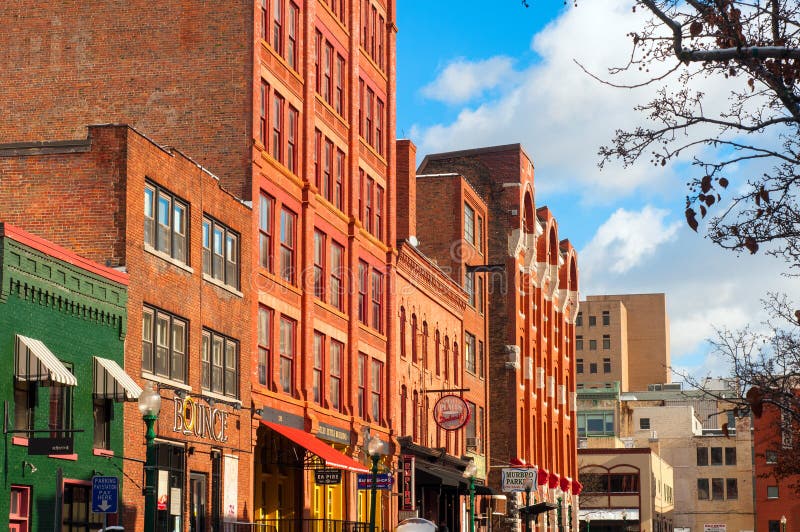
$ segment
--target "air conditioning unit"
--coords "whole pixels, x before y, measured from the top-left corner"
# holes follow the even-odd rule
[[[505,347],[506,359],[505,366],[507,369],[511,369],[518,370],[520,367],[520,350],[519,346],[513,345],[506,345]]]
[[[466,445],[467,451],[480,452],[481,438],[477,437],[466,437]]]

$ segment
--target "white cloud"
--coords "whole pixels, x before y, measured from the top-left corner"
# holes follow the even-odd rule
[[[675,238],[680,222],[665,223],[665,219],[670,212],[647,205],[637,212],[621,209],[616,210],[598,229],[593,238],[581,252],[581,263],[592,264],[592,269],[603,269],[615,274],[622,274],[638,266],[647,259],[653,256],[659,246]]]
[[[514,77],[514,73],[511,59],[502,55],[483,60],[471,61],[463,59],[457,59],[449,63],[439,74],[436,79],[422,89],[422,94],[429,98],[449,104],[461,104],[470,101],[502,83],[508,83],[510,79]]]

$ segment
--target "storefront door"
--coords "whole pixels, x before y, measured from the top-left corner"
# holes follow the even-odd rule
[[[190,477],[190,532],[206,532],[207,508],[206,493],[207,495],[207,476],[203,473],[191,472]]]

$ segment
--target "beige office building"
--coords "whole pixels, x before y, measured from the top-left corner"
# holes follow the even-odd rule
[[[620,391],[647,390],[649,385],[671,383],[670,363],[669,320],[666,309],[665,293],[651,294],[607,295],[588,296],[586,300],[580,302],[580,310],[576,322],[576,359],[578,388],[596,388],[609,387],[615,381],[620,383]]]

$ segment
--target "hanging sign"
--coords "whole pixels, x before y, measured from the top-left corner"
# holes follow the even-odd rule
[[[503,492],[524,492],[527,490],[535,489],[537,485],[537,476],[538,470],[535,468],[502,468],[502,477],[501,488]]]
[[[415,510],[415,457],[412,455],[403,455],[402,460],[402,469],[403,473],[402,486],[401,510],[407,511],[411,511]]]
[[[454,395],[444,395],[435,404],[433,413],[435,423],[441,428],[447,431],[453,431],[462,428],[468,421],[470,417],[470,411],[468,405],[461,397]]]
[[[391,473],[377,473],[375,480],[375,489],[380,490],[391,490],[393,482],[393,478]],[[365,474],[358,474],[357,478],[358,490],[368,490],[373,488],[373,477],[372,473],[367,473]]]
[[[333,468],[314,469],[315,483],[318,485],[336,485],[341,483],[341,470]]]

